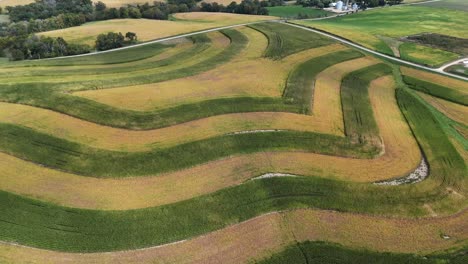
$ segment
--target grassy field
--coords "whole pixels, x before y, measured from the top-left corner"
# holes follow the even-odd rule
[[[431,67],[436,67],[441,66],[448,61],[456,60],[459,56],[457,54],[438,49],[432,48],[426,46],[420,45],[413,43],[404,43],[399,46],[400,53],[400,57],[405,60],[414,62]]]
[[[270,22],[202,34],[174,41],[85,57],[32,62],[0,64],[0,212],[0,262],[62,263],[127,262],[245,263],[263,260],[296,263],[315,256],[318,250],[324,263],[334,251],[334,261],[351,257],[358,262],[427,261],[459,260],[448,254],[467,246],[467,170],[465,108],[466,82],[388,63],[315,34],[282,24]],[[406,177],[420,167],[422,157],[429,165],[429,176],[420,182],[395,186],[377,185],[372,183]],[[207,13],[181,14],[184,22],[205,21]],[[296,177],[259,177],[267,173],[287,173]],[[225,17],[226,24],[232,14],[219,14]],[[450,253],[434,254],[443,249]],[[328,241],[321,244],[307,241]]]
[[[448,9],[461,10],[468,11],[468,2],[467,2],[463,0],[444,0],[440,1],[427,3],[422,4],[422,6],[425,6],[439,8]]]
[[[385,37],[392,38],[396,40],[406,36],[422,33],[437,33],[462,38],[468,34],[467,28],[462,27],[464,18],[466,15],[465,11],[438,9],[416,5],[414,6],[396,6],[388,8],[380,8],[354,14],[326,20],[314,21],[294,21],[296,23],[324,30],[351,40],[365,46],[387,54],[393,55],[392,49],[380,38]],[[430,65],[439,65],[449,61],[456,57],[456,54],[435,50],[428,47],[421,47],[408,44],[404,44],[400,49],[403,57],[415,62]]]
[[[268,7],[269,15],[272,16],[284,18],[298,18],[299,15],[306,16],[309,18],[313,18],[329,16],[332,13],[319,9],[302,7],[302,6],[293,5],[291,6],[284,6]]]
[[[123,34],[130,31],[136,33],[140,41],[147,41],[179,34],[187,33],[211,28],[243,23],[273,19],[273,17],[264,16],[246,15],[223,13],[212,13],[197,12],[193,13],[184,13],[174,14],[174,17],[178,19],[173,21],[161,20],[139,19],[119,19],[95,22],[88,23],[81,26],[41,33],[40,35],[55,37],[61,36],[67,41],[73,43],[88,44],[93,45],[98,34],[109,32],[122,32]],[[158,31],[153,29],[158,27]]]

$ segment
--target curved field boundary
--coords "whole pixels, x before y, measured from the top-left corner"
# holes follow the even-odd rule
[[[205,100],[239,97],[281,97],[284,86],[284,82],[291,68],[307,59],[345,50],[348,49],[338,43],[308,50],[291,55],[281,60],[275,61],[259,57],[256,53],[253,57],[251,53],[260,51],[250,49],[250,46],[242,53],[227,64],[222,65],[212,70],[190,77],[151,84],[99,90],[92,90],[77,92],[73,94],[81,96],[113,107],[139,111],[148,111],[172,107],[183,104],[195,103]],[[253,33],[261,34],[253,30],[248,29]],[[173,87],[178,87],[177,91]]]
[[[338,153],[343,156],[349,157],[366,158],[373,157],[381,151],[381,147],[373,142],[365,140],[352,144],[348,139],[329,135],[305,132],[282,131],[274,133],[260,133],[219,136],[160,149],[144,152],[124,153],[92,148],[14,125],[0,124],[0,132],[5,140],[0,143],[1,148],[7,153],[48,166],[79,174],[99,177],[120,176],[131,176],[146,175],[184,168],[212,160],[236,154],[246,154],[259,151],[296,149],[330,155]],[[356,89],[342,89],[342,98],[347,98],[348,94],[355,97],[354,101],[346,100],[342,102],[344,109],[353,109],[357,107],[363,116],[367,113],[372,113],[367,90],[371,80],[391,72],[391,68],[384,64],[377,64],[347,75],[352,77],[357,73],[358,77],[354,77],[359,82],[346,84],[350,86],[356,85],[365,87],[356,95],[352,95]],[[352,136],[362,135],[363,138],[377,133],[376,129],[372,130],[370,125],[355,124],[358,128]],[[345,114],[345,124],[349,127],[359,121]],[[203,156],[193,155],[198,152],[205,153]],[[369,115],[366,120],[373,120],[373,116]],[[353,59],[354,54],[349,53]],[[322,70],[328,65],[324,65]]]
[[[5,103],[0,103],[0,122],[10,123],[28,127],[43,133],[99,148],[124,151],[139,151],[171,146],[178,144],[243,130],[250,129],[264,130],[269,129],[311,131],[342,136],[344,135],[343,120],[340,99],[340,87],[343,76],[348,72],[377,63],[379,62],[369,57],[337,63],[317,75],[315,92],[316,102],[312,116],[300,115],[291,113],[271,112],[238,113],[210,117],[155,130],[141,131],[133,131],[103,126],[49,110],[22,105]],[[329,106],[334,103],[334,107]]]
[[[334,43],[334,41],[316,34],[302,34],[301,30],[298,30],[279,23],[262,23],[260,24],[251,24],[249,27],[259,31],[267,37],[268,41],[268,46],[264,54],[265,57],[277,60],[297,52],[304,50]]]
[[[119,71],[112,73],[112,69],[102,73],[87,75],[80,75],[79,70],[69,76],[60,76],[50,75],[47,79],[46,84],[60,90],[74,90],[101,89],[129,85],[142,84],[162,81],[194,75],[208,70],[228,61],[244,48],[247,42],[247,38],[239,32],[231,29],[222,32],[225,36],[216,32],[210,33],[213,43],[204,35],[198,35],[193,37],[199,45],[194,45],[193,49],[188,50],[171,58],[150,64],[153,68],[144,65],[133,70],[125,72]],[[44,83],[44,76],[33,76],[26,77],[20,77],[2,78],[2,83],[9,84],[21,84]],[[230,46],[216,45],[227,41],[226,37],[232,40]]]
[[[261,111],[298,112],[296,104],[285,104],[281,98],[265,98],[245,97],[213,99],[195,103],[182,105],[154,111],[146,112],[140,112],[121,109],[109,106],[87,99],[63,93],[52,91],[44,85],[38,85],[34,88],[29,85],[15,85],[1,90],[0,95],[8,102],[21,103],[50,109],[93,122],[116,127],[145,130],[168,126],[183,122],[221,114],[240,112],[256,112]],[[345,50],[337,53],[323,56],[317,58],[317,62],[328,59],[335,56],[341,57],[342,61],[349,60],[361,56],[360,53]],[[67,106],[74,105],[73,109]]]
[[[418,95],[420,96],[431,105],[451,119],[462,124],[468,124],[468,106],[465,106],[451,102],[446,100],[431,96],[425,93],[419,92]]]
[[[468,106],[468,90],[463,91],[459,91],[440,85],[418,79],[408,76],[403,76],[404,82],[411,88],[415,90],[423,92],[436,97],[466,106]]]
[[[128,211],[104,211],[84,210],[62,207],[21,197],[0,191],[0,208],[3,213],[0,217],[0,227],[4,230],[0,238],[5,241],[14,241],[33,246],[71,251],[102,251],[135,248],[172,242],[200,235],[272,211],[303,207],[334,208],[340,210],[390,215],[424,215],[422,208],[430,206],[439,213],[448,213],[464,207],[463,200],[457,199],[446,188],[450,188],[465,196],[466,174],[466,166],[441,129],[440,124],[434,120],[432,114],[420,101],[407,91],[398,88],[397,95],[399,103],[430,163],[432,174],[428,179],[420,184],[395,188],[371,185],[365,185],[318,178],[289,177],[262,179],[189,200],[164,206]],[[102,237],[112,237],[102,241]]]
[[[2,67],[1,77],[6,78],[18,77],[37,76],[45,76],[53,78],[58,76],[77,75],[84,77],[87,75],[93,75],[115,73],[123,73],[160,67],[167,67],[168,64],[176,62],[180,64],[185,59],[198,52],[204,52],[213,44],[211,35],[200,35],[177,45],[159,45],[162,47],[155,47],[152,53],[157,53],[144,59],[126,62],[107,63],[104,59],[101,64],[93,65],[73,65],[75,64],[56,66],[39,66],[19,67]]]
[[[129,209],[160,205],[187,199],[242,183],[250,178],[272,171],[282,171],[302,175],[311,175],[318,174],[323,177],[334,177],[339,179],[357,181],[376,181],[406,175],[418,165],[421,158],[419,149],[409,130],[397,106],[394,94],[395,82],[388,76],[376,79],[371,83],[369,91],[370,99],[381,136],[385,145],[385,153],[376,159],[364,160],[327,156],[310,153],[256,153],[212,162],[172,173],[163,174],[156,177],[149,177],[122,179],[96,179],[78,176],[41,167],[1,153],[0,167],[4,168],[0,173],[2,180],[0,184],[1,189],[41,199],[75,207],[114,209]],[[317,85],[316,93],[331,87],[339,98],[340,75],[345,75],[348,70],[352,71],[351,67],[361,67],[354,61],[348,61],[329,68],[338,76],[335,83],[338,87]],[[60,192],[50,192],[51,189],[60,189]],[[121,196],[122,192],[126,194],[124,200]],[[320,101],[322,96],[315,99]]]
[[[467,244],[468,235],[466,230],[466,220],[468,216],[466,211],[451,217],[418,219],[402,219],[377,217],[365,215],[316,210],[297,210],[266,214],[203,236],[166,245],[136,250],[104,253],[75,254],[44,250],[16,245],[0,243],[0,257],[7,261],[12,260],[31,263],[82,263],[113,262],[118,261],[128,263],[153,263],[156,259],[165,263],[217,263],[221,260],[225,263],[244,263],[250,260],[263,258],[280,251],[284,248],[295,243],[305,241],[328,241],[342,244],[352,248],[366,248],[376,251],[403,253],[413,253],[425,254]],[[446,235],[450,238],[445,240],[440,234]]]
[[[335,35],[322,31],[308,27],[296,24],[289,22],[284,23],[293,27],[300,28],[312,32],[325,36],[358,49],[378,56],[399,63],[409,66],[435,73],[442,75],[449,76],[456,79],[468,80],[468,78],[458,75],[449,73],[428,67],[420,65],[421,64],[414,63],[394,57],[365,47]]]

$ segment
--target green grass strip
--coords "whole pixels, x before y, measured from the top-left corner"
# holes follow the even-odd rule
[[[428,94],[436,97],[444,99],[449,101],[467,106],[468,104],[468,95],[462,93],[450,88],[433,83],[428,82],[415,78],[408,76],[403,76],[404,82],[411,88]]]
[[[291,150],[300,150],[332,155],[337,154],[345,156],[364,158],[369,158],[377,154],[380,149],[376,148],[369,152],[362,146],[352,144],[345,138],[329,135],[315,133],[287,131],[268,133],[259,133],[224,135],[202,140],[186,143],[172,147],[144,152],[121,152],[96,149],[37,132],[33,130],[9,124],[0,124],[0,134],[3,139],[0,143],[0,149],[7,153],[51,167],[79,174],[100,177],[124,177],[146,175],[182,169],[202,163],[237,154],[244,154],[262,151]]]
[[[329,38],[310,32],[305,31],[301,29],[278,23],[261,23],[248,26],[263,33],[268,39],[268,46],[264,56],[272,59],[277,60],[292,54],[308,49],[328,45],[335,42]]]
[[[404,89],[397,89],[397,97],[400,108],[408,120],[413,133],[417,135],[418,142],[423,149],[431,149],[425,153],[431,152],[428,162],[431,166],[431,170],[437,169],[442,171],[443,181],[446,185],[454,186],[459,190],[464,189],[458,183],[465,181],[468,174],[467,167],[464,161],[450,141],[446,133],[444,133],[444,125],[425,104],[423,100],[418,98],[409,91]],[[430,140],[420,140],[420,138],[430,138]]]
[[[451,253],[452,254],[422,256],[404,253],[384,253],[367,250],[349,248],[338,244],[326,242],[317,242],[305,241],[307,242],[298,243],[288,246],[282,251],[266,259],[254,263],[263,264],[307,264],[311,263],[330,264],[337,264],[341,263],[352,264],[370,263],[377,264],[399,264],[403,263],[422,264],[458,263],[466,263],[466,256],[463,251]]]
[[[316,76],[325,69],[336,64],[344,61],[358,58],[364,55],[354,50],[345,50],[313,58],[304,62],[297,66],[289,75],[283,95],[284,98],[287,103],[298,105],[301,113],[310,114],[312,107],[314,88]]]
[[[369,141],[378,139],[378,128],[374,118],[369,96],[368,89],[371,81],[385,75],[392,74],[392,68],[385,64],[381,63],[357,70],[346,75],[342,81],[341,92],[342,112],[343,110],[345,129],[345,134],[353,140],[362,143]]]

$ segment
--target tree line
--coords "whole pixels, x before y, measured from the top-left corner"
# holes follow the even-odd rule
[[[4,56],[8,57],[12,61],[50,58],[62,56],[66,56],[82,54],[90,52],[92,48],[88,45],[67,43],[64,39],[60,37],[56,38],[44,36],[39,36],[32,34],[13,37],[0,38],[0,48]],[[136,43],[137,39],[136,33],[128,32],[124,35],[121,33],[108,32],[108,33],[98,35],[95,44],[95,48],[100,51],[113,49]]]

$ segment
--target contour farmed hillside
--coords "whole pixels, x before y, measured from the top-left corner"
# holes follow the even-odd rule
[[[467,178],[468,144],[468,82],[463,79],[450,77],[439,71],[380,56],[333,38],[266,17],[229,14],[194,13],[175,14],[176,21],[145,21],[156,25],[181,24],[178,32],[157,33],[154,38],[190,32],[185,36],[84,55],[39,60],[1,61],[0,72],[0,263],[466,263],[468,246]],[[136,27],[135,32],[151,32],[129,19],[95,22],[62,30],[74,33],[70,41],[87,41],[86,30],[100,24],[127,26],[128,20]],[[199,28],[183,29],[184,21]],[[61,36],[55,30],[44,35]],[[237,25],[220,29],[215,27]]]

